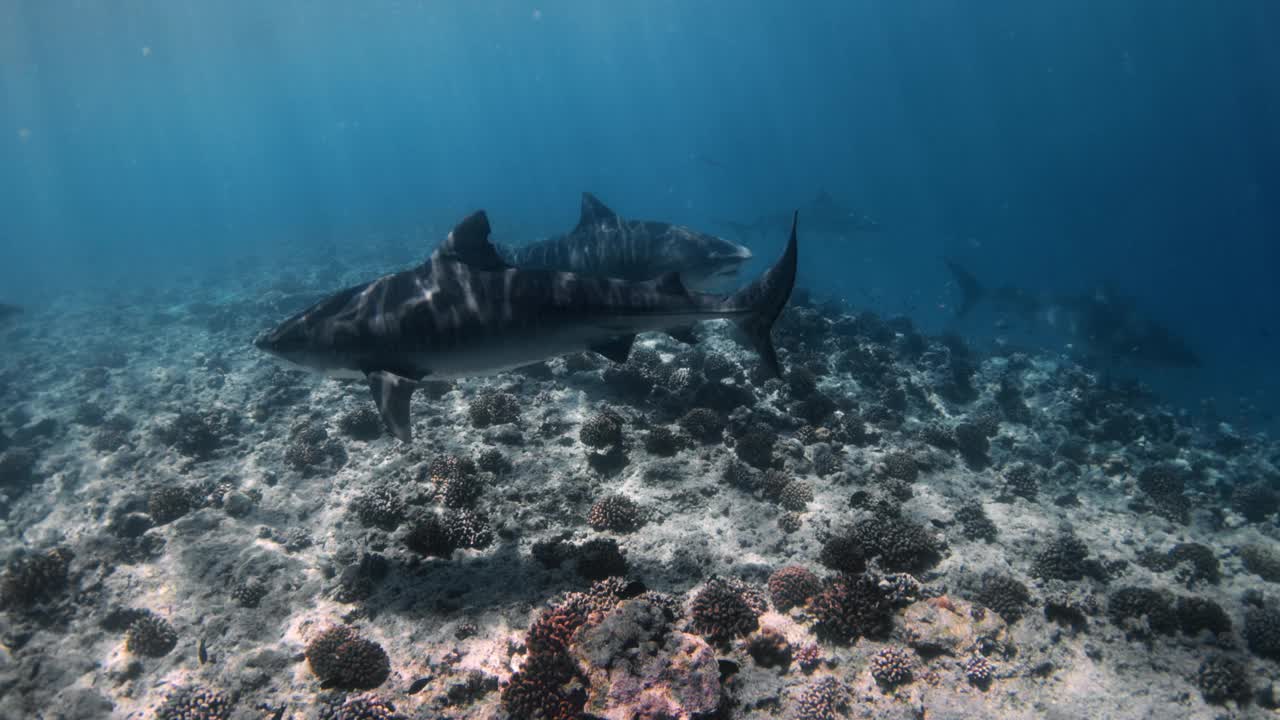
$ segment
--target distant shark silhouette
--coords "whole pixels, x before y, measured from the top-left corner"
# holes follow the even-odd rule
[[[491,374],[581,350],[592,350],[618,363],[626,360],[637,333],[686,328],[697,321],[723,318],[735,321],[760,355],[766,370],[776,377],[781,370],[771,337],[772,326],[790,297],[796,276],[797,250],[795,219],[783,257],[752,283],[729,296],[694,293],[685,288],[677,272],[642,281],[510,266],[491,245],[488,218],[482,210],[462,220],[422,265],[343,290],[301,312],[255,340],[256,347],[304,368],[337,376],[364,377],[387,428],[404,442],[411,439],[409,412],[411,394],[423,378],[450,378]]]
[[[1030,325],[1044,328],[1085,345],[1096,354],[1107,359],[1148,367],[1196,368],[1203,366],[1200,357],[1185,340],[1164,325],[1142,312],[1134,300],[1122,297],[1113,290],[1102,289],[1087,295],[1040,294],[1008,285],[989,290],[970,272],[954,260],[947,259],[946,263],[961,292],[961,301],[957,309],[957,317],[964,317],[981,302],[989,302],[997,311],[1013,313]]]
[[[717,288],[736,277],[742,265],[752,258],[752,252],[742,245],[680,225],[654,221],[625,220],[590,193],[583,192],[579,222],[569,233],[521,246],[498,247],[499,252],[511,265],[524,269],[541,269],[612,277],[636,281],[653,279],[676,271],[687,288],[698,290]]]
[[[879,222],[864,214],[843,206],[825,191],[819,191],[813,201],[799,211],[806,220],[806,232],[819,235],[850,237],[856,234],[878,232],[881,228]],[[790,213],[776,213],[761,216],[749,222],[721,221],[743,243],[751,245],[773,232],[781,231],[790,220]]]

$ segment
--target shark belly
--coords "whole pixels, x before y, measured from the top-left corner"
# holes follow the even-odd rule
[[[569,354],[583,351],[618,338],[645,332],[685,327],[699,321],[723,317],[718,313],[692,312],[656,315],[616,315],[587,318],[576,321],[531,318],[524,322],[507,322],[478,333],[465,333],[467,339],[451,343],[443,342],[413,354],[411,365],[422,369],[429,378],[452,379],[499,373]]]

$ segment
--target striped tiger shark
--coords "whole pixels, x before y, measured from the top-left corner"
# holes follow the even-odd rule
[[[364,378],[388,431],[406,443],[413,437],[409,413],[411,395],[425,378],[445,379],[493,374],[587,349],[620,363],[626,361],[637,333],[652,331],[680,331],[701,320],[730,319],[758,352],[767,371],[776,377],[781,372],[770,331],[793,292],[797,265],[796,214],[782,258],[748,285],[728,296],[690,291],[676,271],[646,281],[509,265],[491,242],[489,219],[483,209],[463,219],[421,265],[342,290],[286,320],[254,341],[256,347],[293,365],[330,376]]]
[[[753,257],[749,249],[734,242],[681,225],[656,221],[624,219],[590,192],[583,192],[579,221],[572,231],[525,245],[499,247],[499,253],[512,265],[523,268],[566,271],[636,280],[649,280],[670,272],[678,272],[685,287],[695,290],[719,289],[726,283],[736,278],[741,266]]]

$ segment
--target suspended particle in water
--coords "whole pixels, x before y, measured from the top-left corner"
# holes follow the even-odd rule
[[[17,134],[18,138],[21,142],[26,142],[30,139],[31,135],[31,130],[26,127],[22,127],[17,130]]]
[[[141,48],[141,54],[144,58],[151,56],[152,50],[149,46],[145,46]]]
[[[531,16],[533,21],[540,21],[542,18],[542,11],[535,8],[532,12]]]

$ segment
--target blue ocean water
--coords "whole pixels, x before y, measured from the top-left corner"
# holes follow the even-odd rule
[[[0,7],[0,301],[35,306],[88,289],[223,276],[252,254],[287,268],[366,241],[371,231],[438,237],[466,211],[487,208],[500,238],[517,242],[567,229],[576,221],[579,192],[592,190],[625,215],[677,221],[722,233],[721,219],[746,219],[806,204],[821,190],[881,222],[879,233],[805,239],[801,284],[880,312],[906,315],[931,332],[951,328],[980,344],[1010,335],[989,312],[955,320],[957,292],[942,260],[956,257],[992,285],[1013,284],[1040,293],[1088,293],[1105,286],[1132,297],[1143,311],[1187,339],[1205,359],[1200,370],[1127,369],[1185,406],[1251,428],[1268,426],[1280,400],[1276,366],[1280,213],[1280,51],[1273,42],[1280,6],[1265,0],[1226,3],[1083,2],[475,2],[11,2]],[[762,268],[785,240],[780,234],[753,247]],[[1033,343],[1066,345],[1050,334]]]

